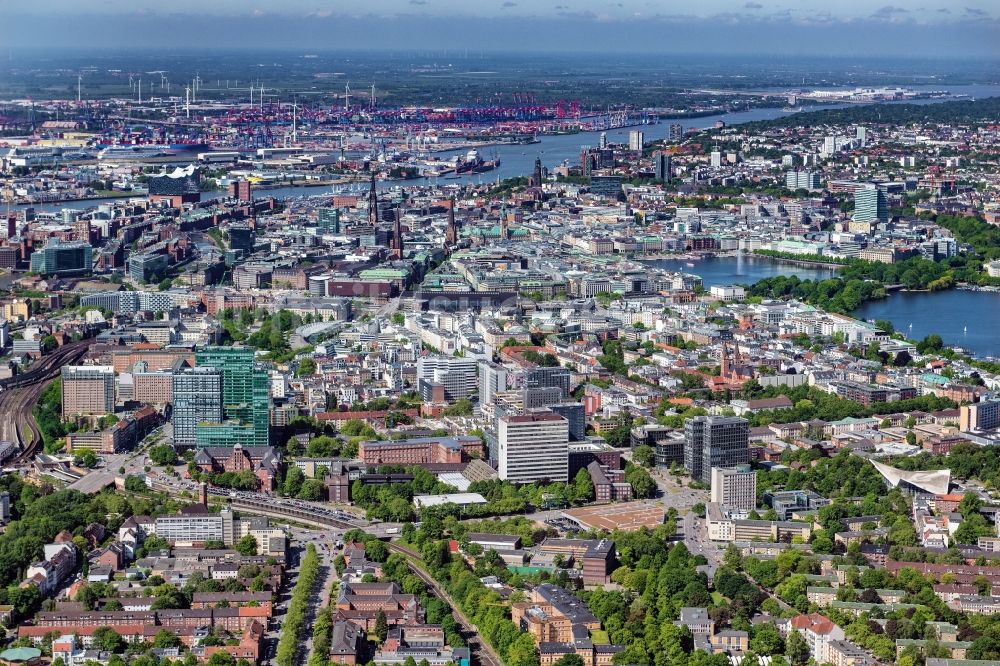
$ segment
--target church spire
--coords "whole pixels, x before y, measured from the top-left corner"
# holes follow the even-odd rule
[[[372,172],[370,186],[368,205],[368,222],[370,226],[374,228],[378,226],[378,204],[376,186],[376,177],[374,172]]]
[[[458,236],[455,218],[455,198],[451,197],[448,215],[448,220],[446,232],[446,244],[452,246],[457,245]]]

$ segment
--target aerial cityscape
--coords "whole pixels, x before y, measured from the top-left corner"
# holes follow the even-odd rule
[[[983,666],[1000,664],[1000,43],[999,8],[991,1],[824,5],[712,0],[661,7],[641,0],[530,7],[526,3],[395,0],[348,8],[298,0],[95,4],[42,0],[0,6],[0,244],[0,665],[25,666]]]

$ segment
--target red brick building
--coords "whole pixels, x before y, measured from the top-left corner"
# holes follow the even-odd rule
[[[198,450],[193,460],[202,472],[233,472],[252,471],[258,480],[260,489],[269,492],[274,491],[282,462],[281,455],[274,447],[244,447],[238,444],[232,448],[222,447],[205,447]]]

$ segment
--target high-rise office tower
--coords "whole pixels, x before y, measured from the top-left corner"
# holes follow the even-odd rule
[[[756,474],[749,465],[738,465],[731,467],[712,467],[711,472],[711,501],[727,508],[748,512],[756,508]]]
[[[875,223],[888,221],[888,205],[885,190],[874,184],[869,184],[855,190],[855,209],[853,219],[857,222],[866,222]]]
[[[245,432],[240,437],[242,445],[267,446],[269,442],[270,379],[266,369],[255,367],[253,349],[238,347],[220,347],[214,346],[196,351],[196,366],[217,368],[222,374],[223,416],[225,420],[238,422]]]
[[[549,409],[568,420],[568,432],[570,441],[582,441],[586,439],[586,415],[583,403],[571,402],[548,405]]]
[[[209,367],[185,368],[173,374],[172,381],[172,406],[171,417],[174,445],[181,447],[191,447],[197,445],[197,427],[199,423],[220,423],[223,419],[223,378],[221,370]]]
[[[722,163],[722,152],[717,150],[710,153],[710,167],[721,167]]]
[[[694,479],[709,484],[711,480],[711,468],[716,467],[728,467],[748,462],[749,458],[748,442],[749,432],[748,420],[738,417],[700,416],[686,420],[685,427],[684,466]]]
[[[452,401],[467,398],[476,390],[476,375],[477,363],[476,359],[442,356],[420,357],[417,362],[417,379],[421,392],[425,391],[425,386],[439,385],[443,386],[445,400]]]
[[[498,465],[499,478],[516,483],[529,483],[568,480],[568,423],[566,419],[550,410],[529,412],[522,415],[501,417],[498,422]]]
[[[64,366],[61,371],[62,413],[63,418],[81,415],[90,415],[99,416],[115,412],[115,377],[114,368],[110,366]]]
[[[786,188],[793,191],[797,189],[805,189],[809,190],[821,188],[821,176],[820,172],[800,170],[791,170],[786,173]]]
[[[821,154],[827,156],[831,156],[838,152],[841,146],[841,143],[836,136],[825,136]]]
[[[333,233],[340,233],[340,217],[338,208],[325,207],[318,210],[318,228],[323,231]]]
[[[65,242],[56,237],[51,237],[44,247],[35,250],[30,257],[30,267],[33,272],[42,275],[82,273],[92,270],[92,254],[93,250],[89,243],[75,241]]]
[[[641,152],[644,147],[644,132],[637,130],[633,130],[629,132],[629,150],[636,152]]]
[[[562,398],[568,397],[570,393],[571,374],[569,369],[560,367],[537,367],[525,370],[525,388],[531,389],[556,387],[562,391]]]
[[[667,153],[662,151],[654,154],[654,164],[655,178],[660,181],[666,181],[670,179],[672,175],[672,157]]]
[[[502,367],[486,361],[479,363],[479,404],[483,405],[492,403],[495,397],[498,392],[507,390],[507,370]]]
[[[982,430],[993,430],[1000,426],[1000,400],[985,400],[978,403],[974,403],[960,407],[959,429],[963,432]]]

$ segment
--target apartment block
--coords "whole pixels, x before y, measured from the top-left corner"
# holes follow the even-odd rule
[[[64,419],[76,416],[104,415],[115,411],[115,378],[114,369],[110,366],[64,366],[61,371],[62,385],[62,415]]]

